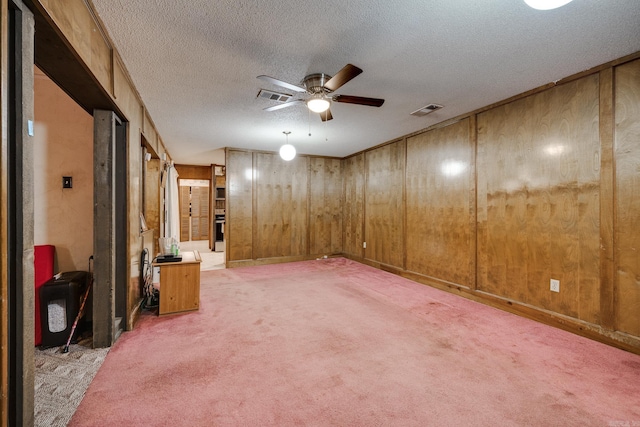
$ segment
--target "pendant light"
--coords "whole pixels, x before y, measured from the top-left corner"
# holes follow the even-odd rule
[[[296,154],[296,150],[294,146],[288,143],[288,137],[291,132],[289,131],[283,131],[283,132],[286,136],[286,144],[280,147],[279,153],[282,159],[286,161],[289,161],[295,158]]]
[[[553,9],[558,8],[567,4],[573,0],[524,0],[526,4],[535,9],[540,10],[549,10]]]

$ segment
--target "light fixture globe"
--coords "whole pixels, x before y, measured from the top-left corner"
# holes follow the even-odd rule
[[[296,154],[296,150],[294,146],[290,144],[286,144],[280,147],[279,153],[282,159],[286,161],[289,161],[295,158]]]
[[[524,0],[526,4],[535,9],[540,10],[549,10],[553,9],[558,8],[567,4],[573,0]]]
[[[317,113],[321,113],[326,111],[330,106],[330,102],[325,98],[321,95],[315,95],[307,101],[307,107],[312,111]]]

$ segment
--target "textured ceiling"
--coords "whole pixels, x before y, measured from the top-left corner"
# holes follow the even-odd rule
[[[640,0],[577,0],[557,10],[540,11],[529,8],[522,0],[330,0],[318,1],[296,0],[92,0],[175,162],[189,164],[210,164],[213,151],[224,146],[275,151],[286,141],[282,131],[292,131],[289,140],[301,153],[342,157],[640,50]],[[334,103],[331,109],[334,119],[325,123],[301,105],[270,112],[262,109],[277,103],[256,97],[261,88],[287,92],[255,78],[262,73],[298,85],[306,74],[321,72],[333,75],[349,62],[365,70],[336,93],[387,99],[381,108]],[[445,108],[423,117],[413,117],[410,113],[430,103],[442,104]]]

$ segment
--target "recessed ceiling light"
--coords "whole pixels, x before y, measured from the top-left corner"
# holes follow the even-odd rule
[[[549,10],[553,9],[558,8],[567,4],[573,0],[524,0],[526,4],[535,9],[540,10]]]

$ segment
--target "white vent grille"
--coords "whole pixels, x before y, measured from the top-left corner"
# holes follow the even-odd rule
[[[283,103],[288,101],[292,96],[293,95],[288,94],[275,92],[262,89],[261,89],[257,96],[257,97],[271,100],[281,102]]]
[[[429,104],[409,114],[420,117],[424,116],[442,108],[444,107],[442,105],[434,104]]]

